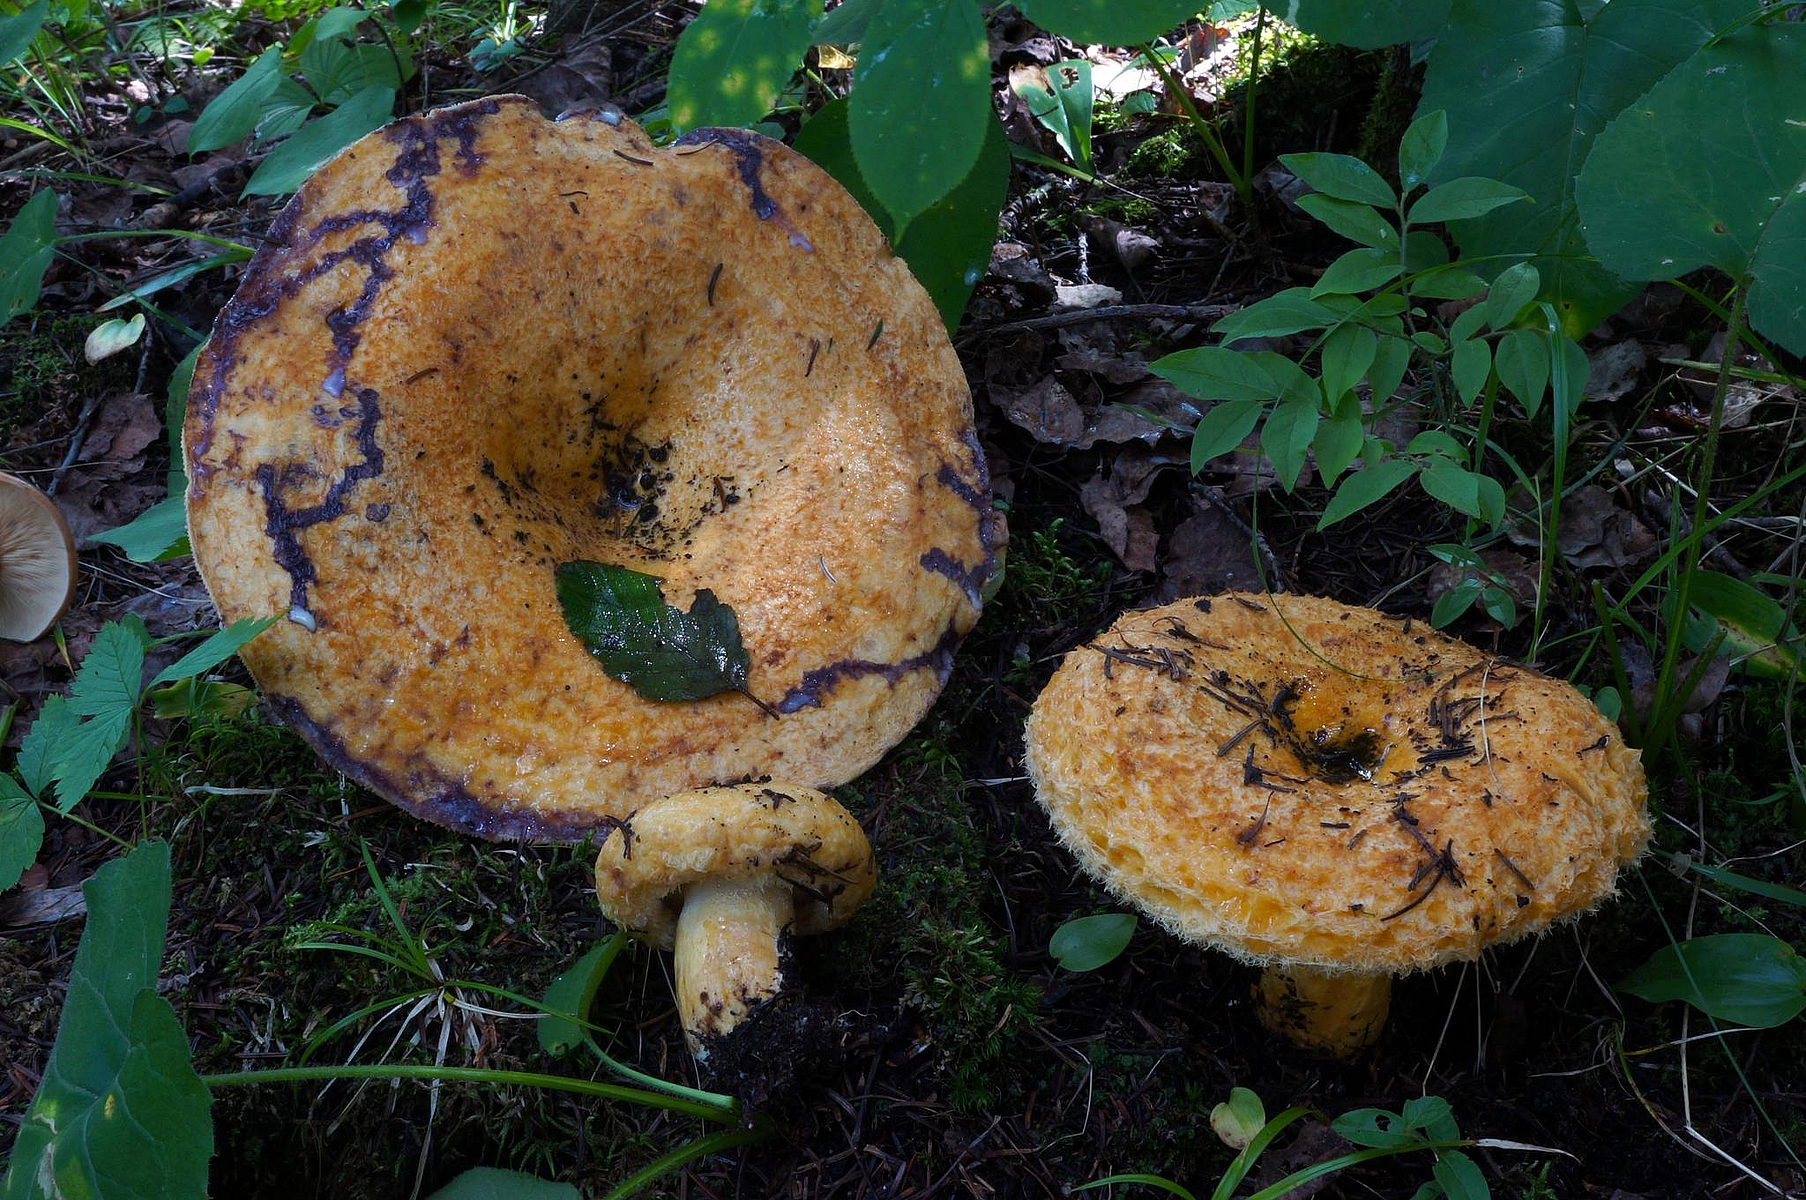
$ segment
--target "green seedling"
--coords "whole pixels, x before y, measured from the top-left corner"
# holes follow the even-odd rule
[[[1126,950],[1139,921],[1133,913],[1105,913],[1067,920],[1057,929],[1050,940],[1049,952],[1063,969],[1075,972],[1085,972],[1100,968],[1115,960]]]

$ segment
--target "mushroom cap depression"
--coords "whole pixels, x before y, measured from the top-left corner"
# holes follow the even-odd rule
[[[523,97],[495,97],[404,119],[358,142],[311,177],[277,221],[196,367],[186,432],[192,546],[223,618],[288,614],[242,653],[276,711],[349,775],[418,815],[489,837],[571,837],[675,791],[762,776],[831,787],[870,767],[932,704],[996,561],[994,519],[964,376],[934,306],[856,202],[819,168],[780,144],[742,131],[699,130],[661,151],[632,122],[590,111],[549,122]],[[747,685],[778,717],[738,695],[662,704],[605,675],[566,626],[553,586],[556,564],[585,558],[660,576],[666,601],[684,608],[705,588],[734,610],[751,665]]]
[[[59,508],[50,497],[18,476],[0,472],[0,638],[31,642],[46,632],[66,610],[74,595],[77,579],[77,556],[71,532]]]
[[[1093,643],[1071,651],[1035,704],[1027,728],[1027,768],[1062,840],[1114,893],[1188,939],[1213,944],[1245,960],[1394,974],[1475,956],[1488,944],[1524,936],[1592,906],[1613,891],[1618,868],[1636,858],[1649,836],[1641,760],[1590,702],[1567,684],[1490,656],[1417,623],[1315,597],[1224,595],[1127,614]]]

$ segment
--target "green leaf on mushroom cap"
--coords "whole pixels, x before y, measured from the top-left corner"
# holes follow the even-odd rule
[[[688,613],[665,602],[658,577],[585,559],[558,564],[555,587],[567,624],[608,675],[632,686],[643,698],[660,701],[697,700],[732,690],[747,694],[748,655],[742,644],[736,614],[706,589],[699,589]]]

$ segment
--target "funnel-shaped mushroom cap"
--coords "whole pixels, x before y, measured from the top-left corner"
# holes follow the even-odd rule
[[[631,122],[588,113],[551,123],[522,97],[497,97],[403,120],[358,142],[310,179],[278,221],[197,365],[187,428],[191,541],[223,617],[288,614],[242,655],[279,712],[352,777],[421,815],[491,837],[558,837],[593,828],[673,791],[761,776],[831,787],[870,766],[932,703],[996,562],[987,483],[963,374],[933,305],[854,200],[818,168],[780,144],[745,132],[702,130],[661,151]],[[604,674],[565,624],[553,586],[556,565],[584,558],[659,576],[668,602],[684,608],[705,588],[734,610],[750,661],[748,687],[777,717],[739,695],[663,704]]]
[[[1090,872],[1176,932],[1248,959],[1369,972],[1402,972],[1477,955],[1488,943],[1524,936],[1592,906],[1612,891],[1618,868],[1636,858],[1649,836],[1641,761],[1591,703],[1565,683],[1486,655],[1420,624],[1314,597],[1230,595],[1127,614],[1092,644],[1071,652],[1035,705],[1027,729],[1028,769],[1061,837]]]
[[[0,638],[29,642],[44,634],[64,612],[73,597],[77,576],[77,557],[71,533],[59,509],[49,497],[17,476],[0,472]]]

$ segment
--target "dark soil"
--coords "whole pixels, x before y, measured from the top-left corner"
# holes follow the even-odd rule
[[[1523,1144],[1472,1150],[1498,1196],[1736,1198],[1800,1191],[1806,1046],[1799,1023],[1712,1040],[1705,1019],[1612,990],[1674,932],[1747,929],[1752,896],[1703,894],[1665,866],[1681,850],[1797,886],[1800,800],[1789,801],[1779,686],[1733,679],[1692,720],[1684,761],[1657,764],[1657,845],[1615,898],[1584,919],[1467,965],[1400,980],[1383,1041],[1350,1065],[1303,1057],[1262,1030],[1250,1012],[1251,969],[1142,923],[1125,955],[1084,975],[1054,965],[1047,942],[1063,920],[1118,907],[1060,848],[1023,777],[1021,730],[1030,703],[1061,657],[1130,606],[1232,587],[1309,591],[1427,619],[1438,584],[1425,545],[1462,537],[1449,511],[1403,495],[1326,534],[1314,530],[1327,493],[1308,482],[1289,496],[1256,470],[1189,475],[1186,442],[1113,406],[1176,415],[1184,399],[1145,371],[1146,360],[1202,341],[1207,322],[1185,306],[1238,305],[1314,277],[1338,246],[1263,186],[1251,212],[1233,206],[1167,117],[1109,130],[1100,151],[1126,193],[1018,167],[998,258],[957,337],[1011,539],[1008,580],[961,651],[939,706],[878,768],[841,791],[879,847],[881,888],[855,923],[798,951],[827,1037],[777,1047],[770,1076],[745,1083],[764,1141],[683,1167],[652,1194],[692,1197],[1056,1197],[1113,1172],[1158,1172],[1206,1195],[1232,1158],[1209,1119],[1234,1086],[1330,1115],[1430,1094],[1448,1098],[1465,1135]],[[101,786],[159,798],[146,804],[90,799],[76,815],[122,837],[168,837],[177,881],[164,978],[203,1075],[311,1062],[432,1062],[609,1077],[586,1058],[548,1059],[516,1005],[468,987],[474,981],[535,998],[607,930],[591,895],[589,846],[485,846],[416,822],[323,768],[298,737],[256,712],[196,725],[156,721]],[[471,1165],[505,1166],[570,1181],[592,1196],[705,1130],[696,1120],[515,1085],[332,1084],[222,1087],[214,1103],[213,1195],[353,1199],[425,1195]],[[83,242],[54,266],[38,309],[0,332],[0,465],[54,491],[81,536],[123,523],[165,494],[164,394],[170,372],[231,292],[241,266],[204,272],[169,292],[143,346],[89,368],[79,350],[108,282],[139,280],[208,252],[176,237]],[[118,848],[82,825],[53,819],[38,864],[0,910],[0,1154],[40,1082],[82,922],[18,907],[70,893]],[[205,627],[216,618],[191,563],[132,564],[109,547],[85,544],[82,593],[55,641],[0,648],[14,747],[45,695],[62,689],[100,624],[136,612],[157,633]],[[1382,54],[1298,65],[1300,86],[1266,88],[1262,156],[1308,148],[1379,154],[1409,108],[1409,65]],[[148,222],[254,240],[276,215],[269,204],[235,200],[247,163],[226,151],[197,166],[170,152],[169,117],[134,126],[111,93],[96,100],[92,144],[114,173],[195,193]],[[667,962],[636,948],[605,979],[593,1015],[624,1062],[665,1078],[697,1082],[672,1016]],[[1577,438],[1576,462],[1636,454],[1684,465],[1700,402],[1670,368],[1646,367],[1623,399],[1599,406]],[[1575,663],[1595,583],[1612,593],[1648,563],[1622,523],[1600,522],[1598,559],[1557,572],[1544,668],[1561,675]],[[528,84],[608,53],[607,95],[637,107],[653,101],[669,26],[642,20],[543,63]],[[392,935],[362,863],[362,843],[447,982],[437,988],[368,960],[303,944],[344,939],[326,923]],[[1618,318],[1588,343],[1705,344],[1710,322],[1673,292]],[[72,182],[62,224],[72,230],[142,225],[156,197]],[[1735,500],[1786,450],[1786,430],[1756,427],[1729,439],[1716,496]],[[1421,1155],[1364,1164],[1332,1178],[1323,1194],[1411,1197],[1431,1171]],[[1261,1160],[1259,1184],[1350,1147],[1308,1120]],[[1133,317],[1055,315],[1051,275],[1117,287]],[[1612,491],[1613,510],[1644,529],[1665,530],[1672,490]],[[1786,542],[1758,527],[1721,542],[1722,559],[1771,570]],[[1474,614],[1455,631],[1511,656],[1527,652],[1526,622],[1510,631]],[[498,85],[449,59],[435,65],[434,88]],[[1531,430],[1501,432],[1533,471],[1548,454]],[[1766,903],[1754,912],[1800,945],[1798,912]],[[1050,397],[1095,434],[1073,438],[1056,429]],[[0,181],[0,215],[15,212],[33,185]],[[1153,239],[1151,256],[1119,253],[1124,226]],[[1581,683],[1611,682],[1596,658]]]

